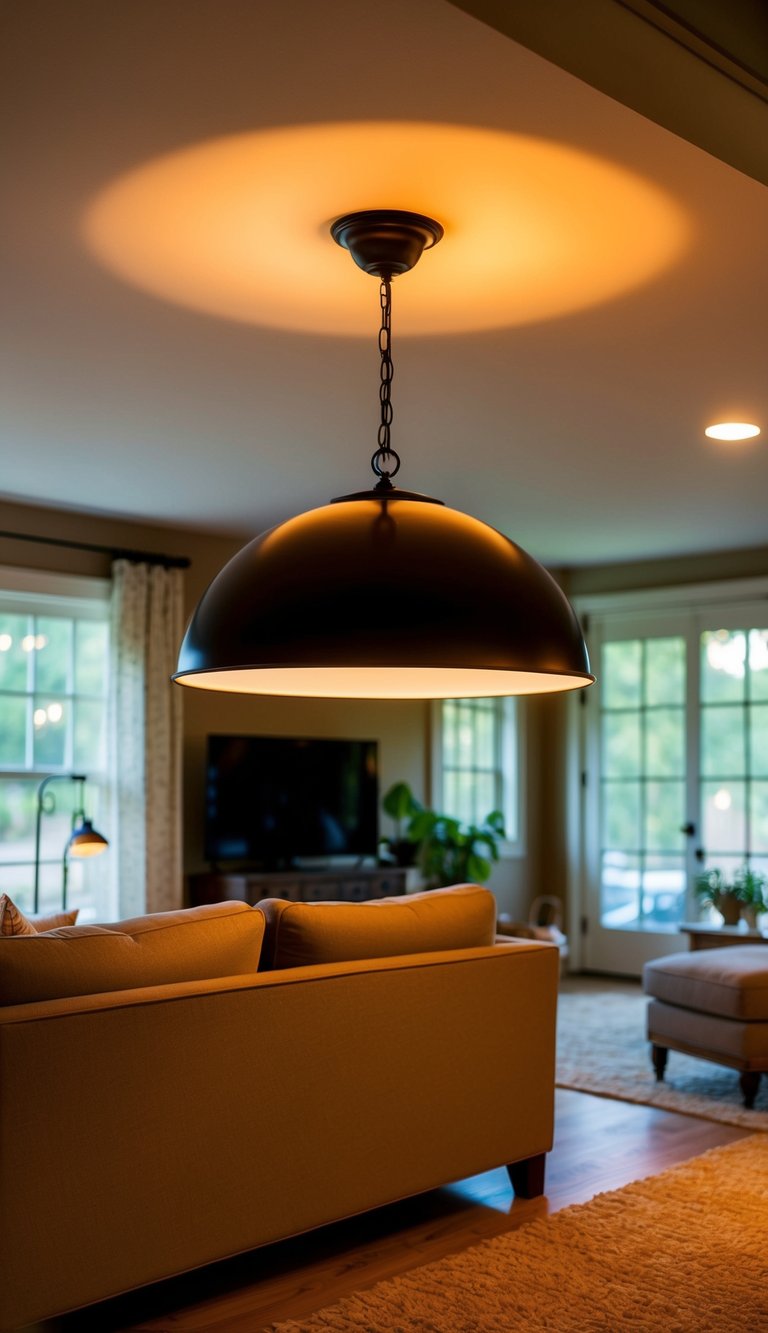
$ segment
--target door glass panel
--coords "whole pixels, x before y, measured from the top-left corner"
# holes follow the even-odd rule
[[[681,850],[681,826],[684,822],[685,812],[685,785],[682,780],[674,782],[649,781],[646,785],[645,816],[645,833],[644,844],[645,848],[679,854]]]
[[[639,781],[606,781],[603,785],[603,806],[602,817],[604,846],[608,849],[617,849],[621,848],[638,849],[641,845],[641,785]]]
[[[701,698],[706,703],[740,701],[743,697],[746,655],[746,636],[743,630],[732,631],[722,630],[706,631],[701,635]]]
[[[612,714],[606,714],[603,725],[603,773],[606,778],[638,777],[641,771],[641,713],[623,711]]]
[[[768,853],[768,782],[762,781],[753,781],[751,785],[750,816],[751,850],[760,853]]]
[[[609,709],[640,706],[641,700],[642,662],[642,644],[638,639],[604,644],[603,653],[603,668],[604,672],[603,691],[604,706]]]
[[[686,649],[684,637],[668,635],[605,643],[601,660],[601,757],[602,761],[601,838],[601,925],[607,929],[673,931],[683,917],[684,891],[686,787],[685,722]]]
[[[749,636],[750,697],[755,701],[768,700],[768,629],[751,629]]]
[[[701,721],[701,768],[704,776],[741,776],[745,770],[745,754],[744,713],[743,705],[703,706]]]
[[[664,708],[649,710],[646,717],[645,736],[646,747],[645,766],[647,775],[662,778],[670,777],[683,778],[685,773],[685,714],[682,708]]]
[[[746,786],[745,781],[733,781],[721,782],[705,781],[701,783],[702,799],[702,831],[707,860],[711,864],[714,854],[721,852],[735,852],[746,845],[746,820],[745,816]]]
[[[645,702],[650,705],[674,704],[682,706],[685,702],[685,642],[680,637],[671,637],[646,640]]]
[[[750,709],[749,749],[752,775],[768,777],[768,704],[752,705]]]

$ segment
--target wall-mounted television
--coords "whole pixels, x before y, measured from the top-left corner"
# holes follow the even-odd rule
[[[378,844],[378,758],[376,741],[249,736],[213,735],[208,737],[205,794],[205,858],[213,864],[233,862],[262,869],[281,869],[297,862],[337,857],[375,856]]]

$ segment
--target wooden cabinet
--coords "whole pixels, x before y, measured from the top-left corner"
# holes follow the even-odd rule
[[[279,873],[255,872],[230,873],[218,872],[189,875],[189,897],[192,906],[238,899],[253,905],[264,898],[279,898],[294,901],[361,901],[404,894],[406,890],[406,871],[399,868],[378,867],[373,869],[339,868],[317,871],[292,871]]]

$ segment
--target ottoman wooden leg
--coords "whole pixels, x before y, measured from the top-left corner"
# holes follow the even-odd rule
[[[656,1076],[656,1080],[659,1082],[663,1081],[668,1055],[668,1049],[654,1043],[652,1046],[652,1060]]]
[[[740,1074],[740,1085],[743,1096],[744,1104],[745,1108],[752,1109],[758,1090],[760,1081],[760,1072],[754,1071],[745,1071]]]

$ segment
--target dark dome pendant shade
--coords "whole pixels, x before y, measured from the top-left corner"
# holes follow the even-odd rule
[[[381,426],[372,465],[378,481],[373,489],[352,494],[290,519],[252,540],[215,577],[199,602],[182,643],[175,680],[187,686],[241,693],[328,698],[424,699],[542,693],[578,689],[594,681],[578,620],[559,586],[538,562],[497,530],[434,499],[395,487],[391,482],[401,463],[390,443],[392,363],[390,353],[391,278],[409,269],[443,234],[439,224],[420,215],[390,211],[346,215],[332,226],[333,238],[350,250],[357,265],[381,280]]]

